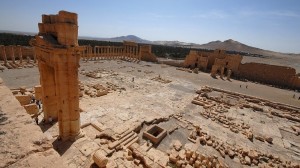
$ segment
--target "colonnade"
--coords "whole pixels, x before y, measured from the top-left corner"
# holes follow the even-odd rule
[[[33,59],[33,63],[36,63],[36,56],[34,50],[34,48],[17,45],[18,46],[12,45],[8,46],[0,45],[0,60],[4,61],[3,62],[3,65],[8,67],[9,68],[13,68],[23,65],[21,64],[31,63],[31,59]],[[26,57],[27,61],[25,62],[23,61],[24,57]]]
[[[130,61],[139,61],[141,60],[141,56],[139,47],[138,45],[134,43],[134,44],[127,45],[128,42],[124,42],[123,46],[97,46],[93,47],[89,46],[85,46],[87,50],[83,51],[82,56],[85,61],[91,60],[108,59],[122,59]]]

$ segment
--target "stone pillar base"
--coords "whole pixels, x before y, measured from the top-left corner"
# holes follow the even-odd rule
[[[72,136],[72,134],[68,136],[66,136],[60,135],[59,138],[60,139],[63,141],[68,141],[66,140],[75,141],[85,136],[85,135],[84,131],[80,129],[78,133],[77,134],[73,134]]]

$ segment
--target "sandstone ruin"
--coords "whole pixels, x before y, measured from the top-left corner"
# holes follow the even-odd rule
[[[0,60],[4,61],[3,62],[3,66],[4,66],[9,69],[13,69],[27,67],[32,67],[36,65],[36,56],[33,48],[32,47],[22,46],[8,46],[0,45]]]
[[[151,53],[151,45],[138,45],[137,43],[130,41],[124,41],[122,46],[95,46],[94,48],[90,46],[85,46],[85,51],[83,51],[82,58],[87,61],[88,60],[110,59],[119,59],[136,62],[137,61],[142,61],[140,60],[146,61],[157,62],[157,59],[155,55]]]
[[[298,92],[271,87],[255,83],[238,81],[230,78],[246,71],[247,64],[241,64],[242,57],[238,55],[227,55],[225,51],[219,50],[209,53],[191,52],[187,58],[183,69],[161,64],[153,63],[154,58],[150,46],[140,46],[136,43],[126,42],[121,47],[105,46],[77,46],[78,31],[77,14],[61,10],[57,15],[43,15],[39,28],[39,34],[31,41],[36,57],[38,67],[22,69],[26,73],[32,72],[27,76],[13,72],[18,70],[8,70],[3,72],[3,81],[0,77],[0,147],[1,167],[139,167],[147,168],[194,167],[285,167],[298,168],[300,164],[299,152],[300,148],[300,110],[299,101],[295,97],[300,96]],[[9,62],[25,62],[20,54],[9,55]],[[211,71],[212,75],[218,75],[231,81],[213,79],[209,74],[201,73],[197,70]],[[258,66],[266,67],[264,71],[256,69],[250,72],[264,74],[272,71],[265,65]],[[293,70],[287,69],[279,73],[294,74]],[[41,108],[32,100],[41,100]],[[14,85],[4,86],[12,80],[15,81]],[[7,48],[4,53],[11,52],[11,47]],[[290,79],[293,75],[278,78]],[[257,78],[267,76],[258,74]],[[273,80],[273,76],[264,80]],[[34,77],[39,77],[35,82]]]
[[[225,50],[214,50],[213,52],[207,51],[201,51],[191,50],[184,60],[183,67],[194,69],[194,68],[198,68],[203,71],[207,71],[211,73],[211,76],[215,77],[218,73],[221,79],[226,76],[227,80],[233,75],[234,77],[242,79],[246,79],[258,82],[260,82],[277,86],[285,87],[293,89],[300,89],[300,77],[296,75],[296,71],[294,68],[282,66],[275,65],[271,65],[259,63],[242,63],[242,56],[235,54],[227,54]]]
[[[39,23],[39,34],[31,41],[31,45],[34,46],[38,61],[38,65],[40,73],[40,79],[42,91],[42,98],[44,114],[44,119],[47,120],[51,118],[58,121],[59,127],[59,136],[63,139],[74,139],[80,135],[80,125],[79,102],[78,73],[80,54],[84,48],[78,46],[78,31],[77,14],[63,11],[60,11],[58,15],[42,15],[42,23]]]

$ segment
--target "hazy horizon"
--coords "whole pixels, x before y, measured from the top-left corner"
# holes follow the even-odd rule
[[[263,49],[268,50],[286,53],[300,53],[300,1],[294,0],[283,1],[279,0],[250,1],[220,0],[207,1],[187,0],[166,0],[140,1],[136,0],[124,1],[119,0],[111,1],[77,1],[75,4],[70,1],[42,1],[32,0],[31,2],[18,0],[5,0],[1,2],[0,13],[0,30],[18,31],[25,32],[38,32],[38,24],[41,20],[41,14],[57,14],[59,10],[64,10],[77,13],[79,24],[79,36],[85,36],[103,38],[107,38],[130,35],[134,35],[146,40],[155,41],[180,41],[190,43],[204,44],[209,42],[218,40],[222,41],[232,39],[247,45]]]

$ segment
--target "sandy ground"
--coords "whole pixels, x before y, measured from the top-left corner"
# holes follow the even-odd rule
[[[79,71],[80,73],[80,80],[84,85],[99,84],[106,86],[110,83],[114,84],[117,89],[104,96],[98,97],[91,97],[85,94],[80,100],[80,106],[83,111],[81,114],[81,123],[83,124],[95,121],[101,123],[103,130],[110,130],[113,135],[120,135],[137,124],[146,123],[152,123],[155,119],[170,118],[166,122],[158,122],[158,125],[168,130],[176,125],[181,127],[167,136],[160,144],[154,148],[154,153],[158,151],[166,152],[169,148],[173,140],[179,140],[184,146],[192,143],[187,140],[188,135],[193,124],[200,125],[204,130],[222,141],[229,141],[237,146],[241,146],[257,150],[268,153],[275,153],[284,159],[299,162],[300,141],[299,136],[295,136],[288,132],[281,131],[280,127],[286,127],[288,128],[296,123],[286,119],[277,117],[271,118],[266,115],[247,109],[239,109],[235,107],[230,108],[226,115],[233,118],[237,122],[243,121],[249,125],[255,134],[261,134],[271,136],[274,140],[273,144],[264,143],[257,140],[251,142],[240,133],[236,134],[221,126],[217,123],[209,119],[203,117],[198,113],[204,110],[201,106],[194,105],[191,102],[196,95],[195,91],[206,85],[222,89],[254,96],[299,107],[300,107],[300,100],[293,98],[294,93],[298,98],[300,94],[290,90],[285,90],[250,82],[245,82],[234,80],[229,81],[225,80],[212,78],[209,74],[200,72],[199,74],[192,73],[176,70],[176,68],[167,65],[144,62],[136,63],[121,61],[100,60],[93,62],[81,62]],[[89,167],[91,163],[91,155],[95,150],[100,149],[105,151],[106,146],[99,143],[99,139],[95,139],[95,135],[100,132],[89,126],[82,129],[87,135],[74,143],[58,142],[54,138],[58,136],[58,126],[55,124],[45,129],[46,126],[40,126],[45,134],[50,135],[53,146],[63,160],[63,163],[69,167]],[[9,88],[16,88],[21,86],[32,87],[39,83],[39,74],[37,68],[32,68],[13,70],[6,70],[0,74],[0,76]],[[221,157],[214,149],[208,146],[198,146],[196,150]],[[110,158],[110,162],[123,165],[127,162],[117,159],[123,153],[119,151],[114,153]],[[233,160],[226,156],[223,161],[231,167],[242,167],[237,160]],[[88,77],[82,74],[91,71],[101,70],[100,77],[96,79]],[[186,125],[170,116],[174,116],[176,114],[182,114],[182,119],[193,123]],[[163,83],[152,79],[159,76],[164,80],[169,80],[171,83]],[[142,124],[142,131],[146,129],[147,125]],[[294,147],[287,147],[287,144],[294,144]],[[145,142],[141,137],[140,144]],[[160,155],[164,159],[165,154]]]
[[[198,89],[202,86],[207,85],[233,91],[247,94],[263,98],[269,99],[273,101],[285,103],[293,105],[300,106],[300,102],[292,96],[300,97],[300,93],[290,90],[280,89],[273,87],[259,84],[252,82],[245,82],[236,80],[226,81],[228,80],[216,79],[212,78],[208,73],[203,73],[201,72],[198,74],[182,72],[175,69],[177,68],[166,65],[155,64],[144,62],[138,64],[127,62],[123,62],[122,64],[118,64],[117,61],[101,61],[104,63],[86,63],[82,62],[81,65],[80,70],[84,69],[85,71],[94,70],[98,68],[110,70],[117,72],[129,74],[133,77],[145,79],[149,79],[154,77],[160,74],[164,77],[166,77],[171,80],[180,81],[184,81],[186,85],[190,85],[189,89]],[[21,86],[32,87],[39,84],[39,73],[37,67],[32,68],[20,69],[5,70],[4,72],[0,72],[0,76],[4,81],[5,85],[11,88],[16,88]],[[145,71],[153,71],[153,73],[148,74],[137,72],[138,69]],[[83,81],[87,78],[80,74],[80,80]],[[119,68],[124,65],[127,68]],[[246,85],[248,85],[248,89],[245,89]],[[240,84],[242,87],[240,88]]]

